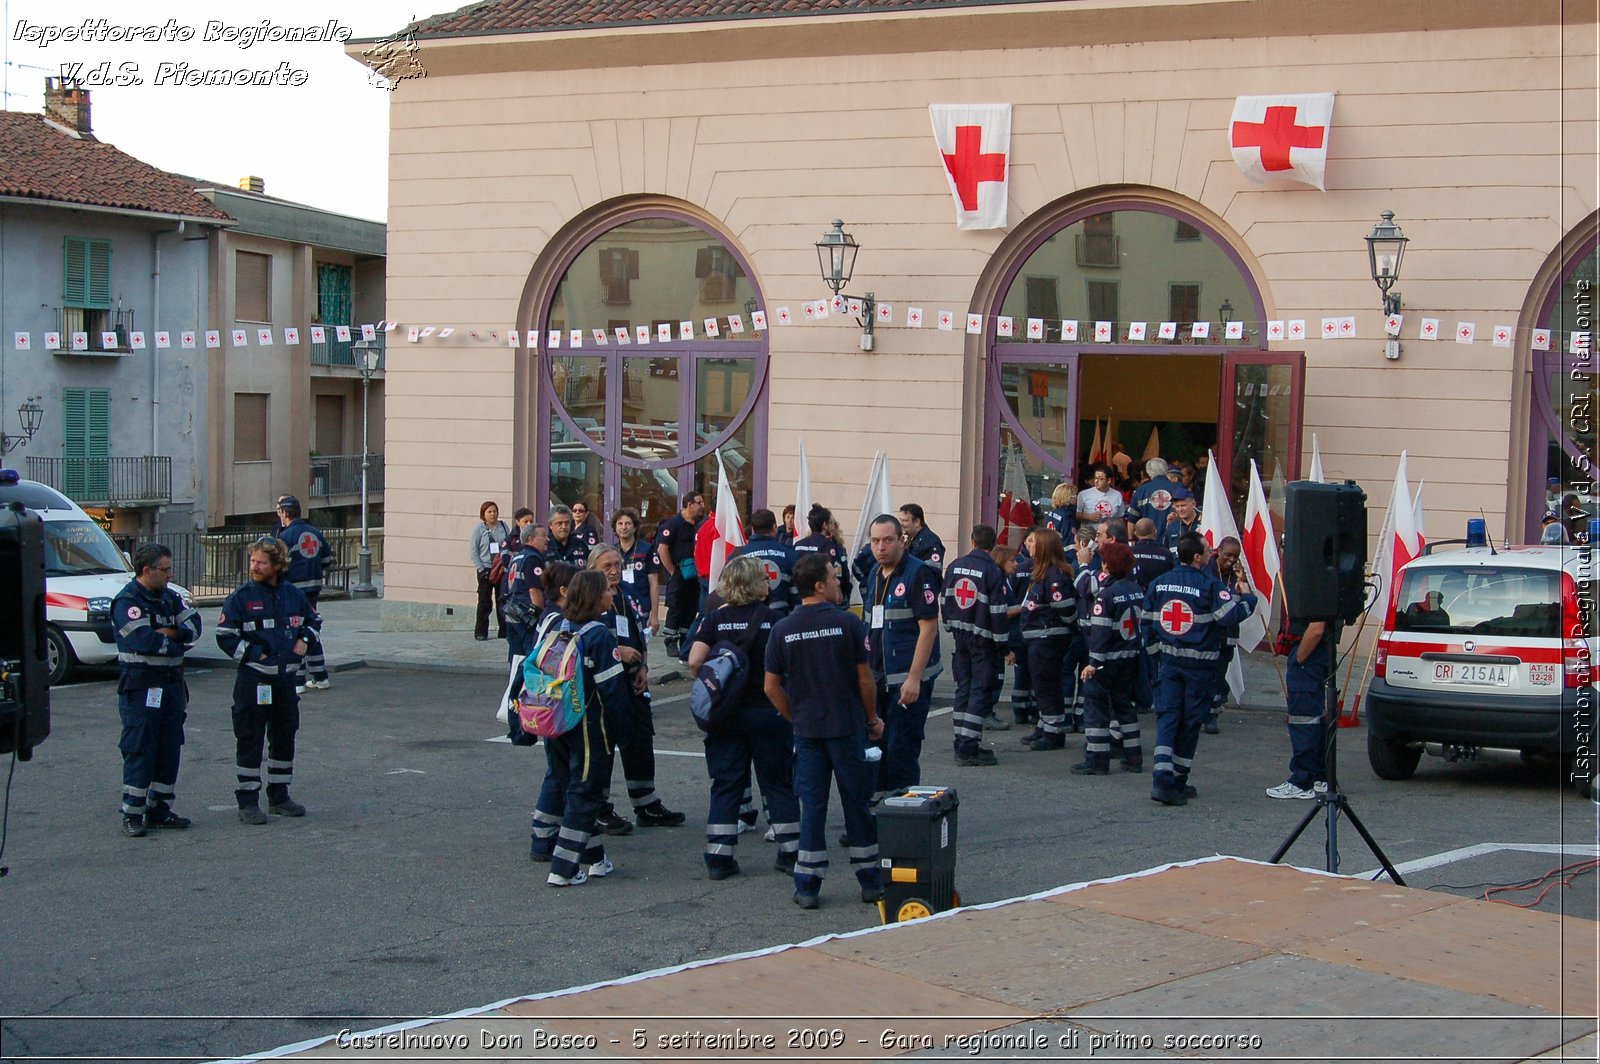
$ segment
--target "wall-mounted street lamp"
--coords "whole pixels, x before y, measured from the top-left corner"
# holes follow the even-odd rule
[[[1382,294],[1384,316],[1400,313],[1401,293],[1390,291],[1400,276],[1402,259],[1408,239],[1393,221],[1395,213],[1384,209],[1380,220],[1365,239],[1368,244],[1370,275]]]
[[[8,454],[19,447],[27,444],[35,435],[42,424],[43,408],[38,402],[39,396],[28,396],[17,410],[19,424],[22,430],[21,435],[9,435],[0,430],[0,454]]]
[[[1218,319],[1221,327],[1221,331],[1225,336],[1227,327],[1233,321],[1234,308],[1230,300],[1226,299],[1224,301],[1218,309]]]
[[[844,232],[842,220],[835,219],[830,230],[816,243],[822,279],[836,295],[844,295],[843,289],[849,284],[859,246],[850,234]],[[873,351],[873,332],[876,315],[875,293],[869,292],[863,297],[846,297],[861,300],[863,315],[858,321],[863,329],[860,345],[863,351]]]

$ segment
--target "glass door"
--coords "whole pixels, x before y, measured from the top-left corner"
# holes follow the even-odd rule
[[[1282,519],[1283,485],[1300,477],[1301,444],[1303,433],[1303,393],[1305,358],[1301,352],[1242,351],[1224,354],[1218,463],[1227,476],[1228,497],[1241,524],[1248,492],[1250,463],[1254,459],[1268,497],[1269,507]]]
[[[1004,545],[1019,546],[1021,537],[1043,517],[1056,484],[1073,481],[1076,470],[1076,437],[1078,356],[1075,352],[1049,345],[1035,345],[1023,353],[1000,355],[991,365],[984,466],[982,512],[985,520],[994,523]]]

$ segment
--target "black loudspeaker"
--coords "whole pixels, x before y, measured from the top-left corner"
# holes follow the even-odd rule
[[[1354,623],[1363,612],[1367,537],[1366,494],[1353,480],[1338,484],[1298,481],[1286,485],[1283,582],[1292,617],[1301,621],[1333,620]]]
[[[50,730],[45,594],[45,562],[43,521],[17,501],[0,510],[0,754],[16,753],[19,760],[30,760],[33,748],[43,742]]]

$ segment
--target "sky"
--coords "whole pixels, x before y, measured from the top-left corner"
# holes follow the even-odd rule
[[[3,78],[5,110],[41,113],[46,77],[75,72],[90,91],[92,131],[98,139],[158,168],[232,186],[245,174],[264,178],[266,194],[371,220],[386,221],[389,89],[373,83],[369,69],[347,56],[339,41],[282,40],[287,30],[335,24],[356,39],[388,37],[413,19],[460,7],[458,0],[276,0],[270,5],[217,4],[214,0],[72,0],[0,0],[4,15]],[[183,82],[239,70],[268,72],[275,83],[222,85]],[[158,36],[154,41],[128,39],[148,28]]]

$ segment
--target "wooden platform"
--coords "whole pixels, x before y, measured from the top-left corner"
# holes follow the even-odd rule
[[[1228,858],[1218,858],[776,949],[488,1007],[481,1012],[384,1032],[365,1047],[287,1047],[292,1059],[475,1060],[880,1060],[899,1059],[1054,1060],[1112,1056],[1130,1060],[1596,1060],[1598,924],[1429,892]]]

